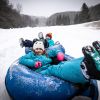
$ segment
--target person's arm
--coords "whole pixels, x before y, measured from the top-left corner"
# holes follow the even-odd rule
[[[54,44],[54,42],[51,38],[51,46],[55,45]]]
[[[29,67],[34,67],[35,63],[35,62],[32,58],[33,55],[34,57],[34,54],[31,54],[34,52],[31,52],[29,53],[24,56],[23,56],[19,59],[19,63]]]

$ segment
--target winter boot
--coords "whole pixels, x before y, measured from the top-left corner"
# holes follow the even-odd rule
[[[38,35],[38,37],[40,40],[44,40],[44,37],[42,32],[39,32]]]
[[[100,41],[94,41],[92,44],[97,51],[98,51],[98,52],[100,56]]]
[[[81,66],[82,72],[85,77],[85,78],[90,79],[95,79],[100,80],[100,54],[99,56],[98,50],[100,50],[100,44],[99,46],[98,42],[93,42],[93,47],[95,44],[95,48],[91,47],[92,46],[87,46],[82,48],[82,51],[84,55],[84,60],[82,62]]]
[[[23,48],[24,46],[24,39],[22,38],[20,38],[19,41],[21,47]]]

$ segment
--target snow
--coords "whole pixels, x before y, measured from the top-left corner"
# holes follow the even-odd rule
[[[11,100],[7,93],[4,82],[5,82],[5,76],[8,69],[11,64],[18,58],[23,55],[24,55],[24,48],[21,48],[19,44],[19,38],[23,37],[24,39],[28,39],[33,40],[33,38],[37,38],[39,36],[37,35],[39,32],[43,32],[45,37],[45,33],[52,32],[53,36],[53,39],[55,42],[58,41],[64,46],[66,50],[66,54],[68,54],[72,56],[77,58],[83,56],[82,51],[81,52],[82,47],[88,45],[92,45],[92,42],[96,40],[100,40],[100,29],[96,27],[92,27],[91,24],[87,27],[86,25],[87,23],[83,24],[74,25],[64,26],[60,26],[42,27],[36,27],[32,28],[28,27],[24,28],[8,29],[0,29],[0,100]]]

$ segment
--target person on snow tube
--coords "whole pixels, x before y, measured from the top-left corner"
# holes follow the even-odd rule
[[[37,41],[33,44],[33,48],[32,49],[34,50],[25,55],[21,57],[20,56],[19,63],[29,67],[34,70],[36,70],[36,69],[41,67],[42,66],[43,67],[44,65],[44,68],[48,66],[46,65],[49,64],[53,61],[48,57],[46,56],[45,51],[44,45],[42,41]]]
[[[51,65],[54,61],[55,64],[56,61],[57,60],[57,64],[60,60],[61,62],[64,58],[64,54],[58,50],[54,49],[51,53],[49,51],[48,55],[44,46],[43,42],[38,40],[39,41],[37,41],[33,44],[33,48],[32,49],[34,50],[29,53],[21,57],[20,56],[19,63],[29,67],[34,70],[37,70],[35,69],[39,68],[38,72],[40,69],[42,70],[48,67],[50,63]],[[53,51],[53,55],[53,56],[57,55],[57,58],[56,60],[55,60],[49,57],[50,54],[51,56]],[[43,68],[40,68],[41,67]]]
[[[34,40],[33,38],[33,41],[27,39],[25,40],[22,38],[19,39],[20,45],[22,48],[25,47],[31,47],[31,49],[35,41],[40,40],[44,42],[45,48],[47,48],[54,45],[54,41],[52,39],[52,33],[47,33],[45,37],[45,40],[43,34],[44,33],[40,32],[38,34],[39,39],[35,38]]]
[[[52,46],[54,46],[54,41],[52,39],[52,33],[47,33],[45,37],[45,38],[47,41],[49,45],[49,47]]]

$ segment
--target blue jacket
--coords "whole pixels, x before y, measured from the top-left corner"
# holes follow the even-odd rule
[[[54,45],[54,41],[51,39],[47,39],[48,44],[49,42],[49,47]]]
[[[59,51],[60,52],[61,52],[65,54],[65,51],[63,47],[61,46],[63,45],[56,45],[49,47],[46,51],[47,55],[50,57],[56,57]]]
[[[51,63],[53,61],[49,58],[45,56],[47,55],[35,55],[33,51],[31,52],[29,52],[29,53],[25,55],[20,58],[19,59],[19,63],[34,69],[35,64],[38,60],[39,61],[43,64],[41,65],[44,66]]]

